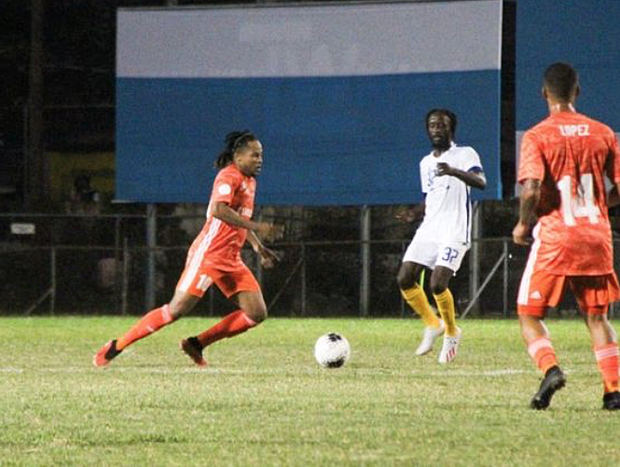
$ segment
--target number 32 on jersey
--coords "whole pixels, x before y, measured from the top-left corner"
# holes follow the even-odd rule
[[[589,173],[581,174],[577,189],[573,191],[573,181],[570,175],[563,176],[557,183],[561,198],[561,210],[564,222],[567,226],[572,226],[576,225],[576,218],[583,217],[587,217],[591,224],[597,224],[600,215],[600,211],[594,200],[593,174]]]

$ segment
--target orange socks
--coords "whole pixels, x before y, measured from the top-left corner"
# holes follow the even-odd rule
[[[122,350],[134,342],[147,336],[173,321],[172,316],[169,311],[169,307],[167,304],[151,311],[142,317],[127,333],[117,340],[116,347],[118,350]]]
[[[605,393],[617,391],[619,390],[619,385],[618,381],[619,377],[618,373],[619,369],[619,348],[617,342],[612,342],[612,343],[602,346],[594,348],[594,351],[598,367],[603,379],[605,388]]]
[[[558,365],[554,350],[551,342],[548,338],[543,336],[534,339],[528,342],[527,347],[528,352],[532,359],[540,370],[541,370],[544,375],[551,367]]]
[[[241,310],[237,310],[224,317],[222,320],[207,330],[197,336],[198,340],[203,347],[205,347],[221,339],[232,337],[245,331],[257,325],[257,323],[250,318]]]
[[[119,351],[123,349],[136,341],[145,337],[153,333],[162,327],[174,321],[170,313],[168,304],[153,310],[145,315],[125,334],[117,340],[116,347]],[[241,310],[237,310],[223,318],[221,321],[206,331],[197,336],[199,341],[203,347],[208,345],[223,338],[232,337],[254,327],[257,323],[251,319]]]

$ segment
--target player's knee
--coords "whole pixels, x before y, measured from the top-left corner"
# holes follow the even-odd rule
[[[180,298],[176,296],[169,302],[168,306],[170,314],[175,320],[190,312],[193,308],[196,303],[197,299],[192,297],[186,297]]]
[[[402,269],[397,273],[396,280],[398,285],[401,290],[407,290],[415,285],[415,280],[413,275],[408,273],[409,272]]]
[[[259,304],[259,305],[252,307],[252,309],[245,311],[246,315],[256,323],[260,323],[267,319],[268,315],[267,309],[264,304]]]
[[[183,316],[184,313],[186,313],[185,309],[177,304],[173,304],[172,302],[168,304],[170,316],[171,316],[173,320],[176,320]]]
[[[431,282],[431,286],[430,286],[432,294],[437,295],[441,294],[442,293],[447,289],[447,285],[442,283],[435,283]]]
[[[589,327],[595,327],[605,325],[607,324],[606,307],[591,307],[586,310],[586,314],[585,318],[586,322]]]

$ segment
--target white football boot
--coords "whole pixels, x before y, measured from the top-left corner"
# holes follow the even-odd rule
[[[446,334],[444,334],[443,343],[442,349],[439,355],[438,362],[441,363],[449,363],[456,357],[458,349],[462,334],[461,328],[457,328],[457,336],[449,336]]]
[[[419,345],[415,352],[416,355],[421,356],[426,354],[431,351],[435,340],[445,332],[445,326],[444,322],[440,318],[439,323],[439,327],[435,328],[429,326],[425,327],[422,341]]]

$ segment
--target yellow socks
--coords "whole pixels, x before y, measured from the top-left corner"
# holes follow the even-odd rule
[[[440,314],[446,326],[446,334],[453,337],[457,335],[457,330],[455,314],[454,300],[450,290],[446,288],[443,292],[437,295],[433,294],[435,300]]]
[[[439,320],[433,311],[429,303],[426,295],[423,289],[417,283],[414,286],[408,289],[404,290],[401,289],[401,295],[407,303],[421,318],[425,325],[436,328],[439,327]]]

